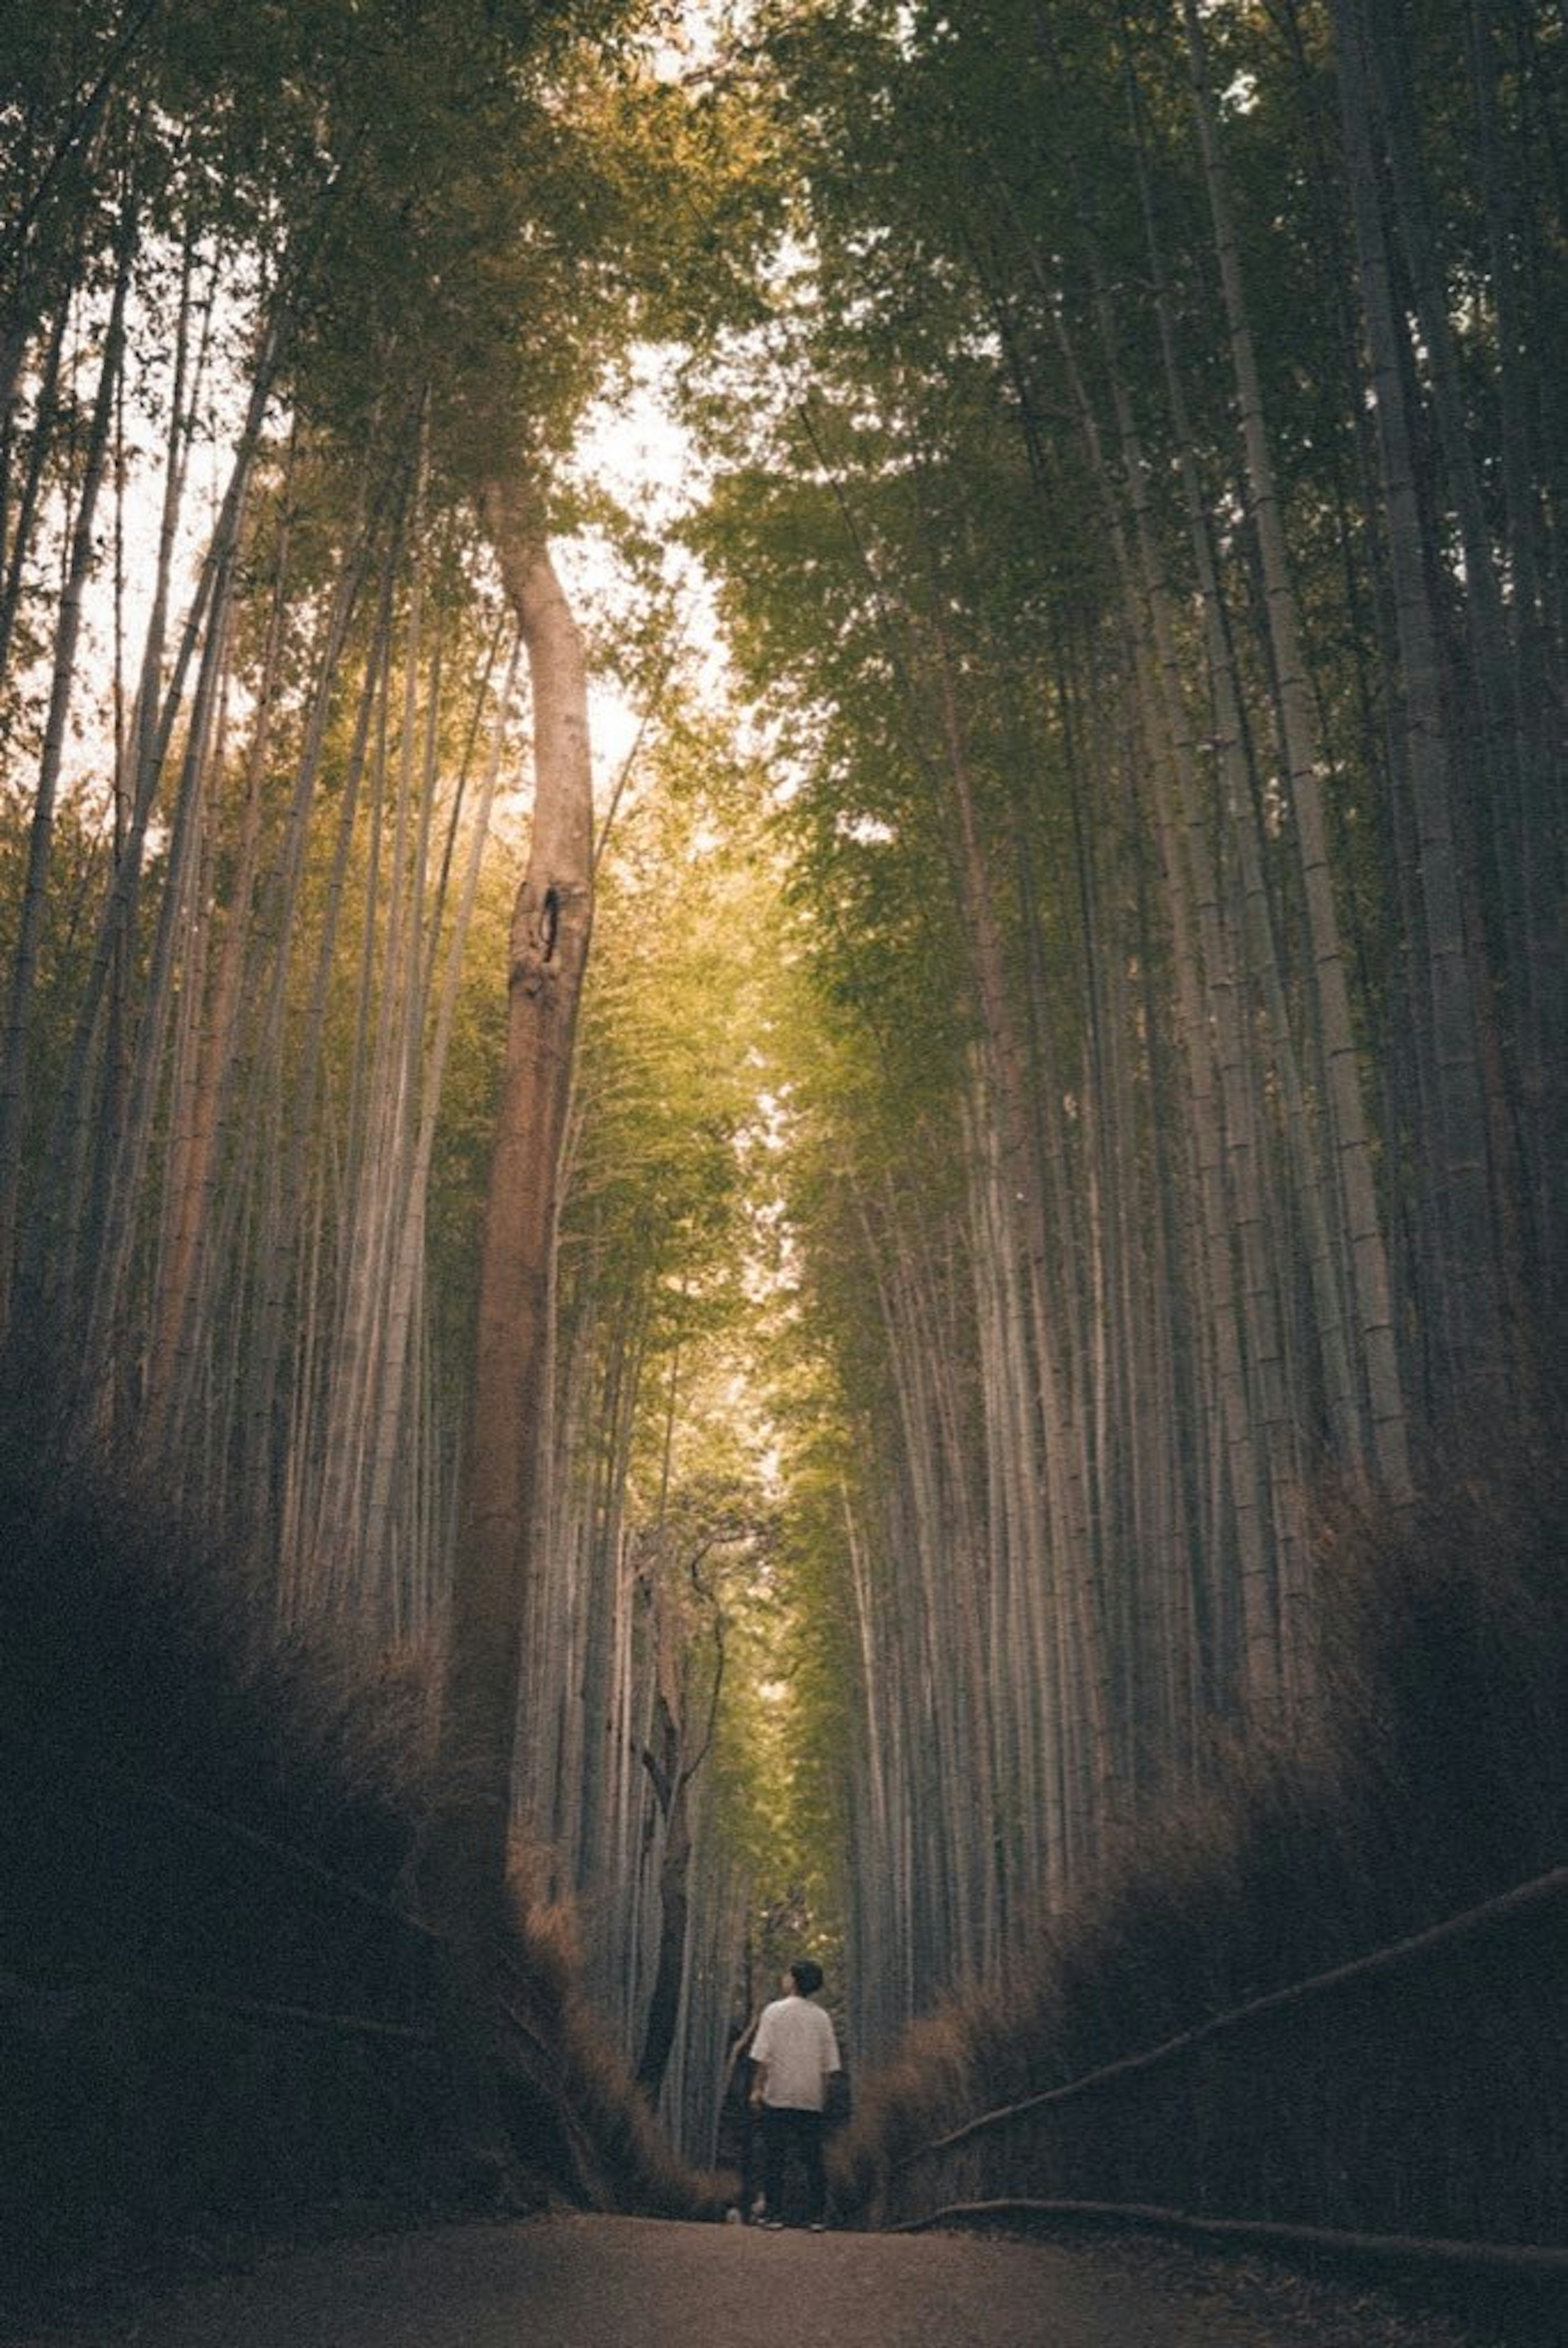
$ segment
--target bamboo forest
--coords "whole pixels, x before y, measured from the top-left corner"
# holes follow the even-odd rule
[[[425,2008],[370,2003],[449,1951],[462,2100],[500,2001],[517,2024],[512,2148],[595,2206],[689,2213],[736,2203],[744,2055],[782,1968],[808,1957],[825,1975],[854,2119],[835,2131],[837,2205],[867,2225],[940,2205],[1143,2204],[1254,2222],[1501,2246],[1563,2269],[1568,1580],[1563,1570],[1568,24],[1558,0],[0,0],[0,1517],[9,1880],[36,1884],[0,1944],[16,1993],[163,1994],[221,2010],[349,2015],[395,2037]],[[992,2128],[1003,2111],[1422,1939],[1404,2017],[1220,2056],[1156,2120],[1101,2111]],[[404,1953],[302,1986],[330,1933],[196,1854],[218,1815],[370,1916]],[[78,2121],[43,2054],[3,2057],[4,2098],[52,2146],[50,2240],[101,2249]],[[1268,2145],[1226,2062],[1276,2084]]]

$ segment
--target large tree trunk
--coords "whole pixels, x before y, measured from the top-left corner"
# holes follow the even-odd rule
[[[461,1928],[497,1895],[505,1880],[525,1609],[546,1531],[554,1280],[560,1164],[568,1124],[575,1028],[592,922],[592,808],[584,654],[573,617],[553,570],[534,503],[525,489],[491,482],[483,492],[483,511],[526,644],[532,679],[536,794],[529,861],[515,906],[510,936],[507,1056],[487,1204],[471,1434],[440,1729],[444,1791],[421,1858],[420,1894],[433,1915]]]

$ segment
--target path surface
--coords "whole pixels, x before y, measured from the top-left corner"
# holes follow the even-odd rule
[[[905,2237],[809,2234],[571,2215],[506,2226],[478,2226],[313,2249],[268,2260],[251,2272],[203,2281],[102,2338],[143,2348],[1278,2348],[1327,2336],[1240,2310],[1224,2295],[1189,2288],[1169,2291],[1099,2250],[940,2235]],[[1385,2336],[1358,2330],[1358,2342]]]

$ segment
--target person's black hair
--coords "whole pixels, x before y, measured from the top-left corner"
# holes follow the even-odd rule
[[[822,1968],[812,1959],[802,1959],[792,1963],[788,1970],[799,1993],[803,1996],[814,1995],[822,1986],[824,1978]]]

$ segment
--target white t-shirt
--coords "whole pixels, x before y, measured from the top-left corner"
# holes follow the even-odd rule
[[[824,2109],[827,2075],[842,2067],[833,2024],[826,2012],[805,1998],[792,1994],[770,2003],[762,2013],[751,2049],[752,2059],[768,2065],[763,2098],[769,2106],[817,2111]]]

